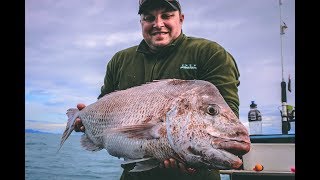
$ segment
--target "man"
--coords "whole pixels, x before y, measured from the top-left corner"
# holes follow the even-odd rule
[[[118,52],[114,55],[108,64],[103,86],[101,88],[101,93],[98,98],[116,90],[122,90],[148,82],[155,80],[172,78],[183,79],[199,79],[208,81],[216,85],[222,95],[235,114],[238,116],[239,99],[238,95],[239,75],[238,69],[236,63],[233,58],[225,49],[215,42],[200,38],[188,37],[182,33],[182,25],[184,21],[184,14],[182,13],[180,4],[178,0],[139,0],[139,12],[142,31],[143,39],[139,45],[128,48]],[[199,169],[195,169],[184,167],[181,163],[177,162],[173,159],[169,159],[163,162],[164,168],[156,168],[147,172],[135,173],[129,173],[130,167],[125,167],[121,179],[202,179],[221,179],[218,170]],[[79,118],[76,120],[75,131],[85,131]],[[80,110],[86,106],[82,104],[77,105]]]

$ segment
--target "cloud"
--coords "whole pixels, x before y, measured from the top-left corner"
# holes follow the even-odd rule
[[[142,36],[140,31],[138,32],[120,32],[110,33],[107,35],[86,35],[77,38],[74,43],[76,46],[84,48],[102,48],[111,47],[120,44],[133,44],[133,42],[137,42],[137,41],[141,40]]]
[[[137,1],[127,0],[120,1],[102,0],[83,1],[71,0],[65,1],[45,0],[27,0],[26,5],[26,18],[25,70],[26,90],[25,94],[26,104],[26,119],[37,120],[42,123],[27,125],[57,131],[62,130],[66,120],[65,110],[81,102],[88,104],[94,102],[99,94],[102,85],[107,63],[117,51],[138,44],[142,38],[139,17],[137,13],[138,5]],[[278,2],[274,1],[237,0],[198,0],[196,1],[181,1],[182,9],[185,14],[185,20],[183,26],[183,31],[186,35],[206,38],[217,42],[233,55],[237,63],[240,73],[239,95],[240,99],[240,117],[245,124],[251,100],[255,100],[263,115],[266,128],[271,127],[273,122],[279,122],[280,90],[281,74],[279,20],[279,11]],[[283,19],[288,27],[285,35],[282,40],[283,46],[284,77],[287,81],[289,73],[292,79],[293,92],[287,94],[289,104],[295,104],[295,10],[295,1],[284,1],[282,8]]]
[[[213,33],[214,32],[216,33],[220,31],[228,31],[238,27],[246,21],[244,19],[234,18],[235,19],[217,20],[213,19],[207,20],[205,24],[202,23],[204,22],[198,21],[191,21],[187,22],[183,25],[183,29],[187,31],[188,32],[202,31],[204,29],[211,29]]]

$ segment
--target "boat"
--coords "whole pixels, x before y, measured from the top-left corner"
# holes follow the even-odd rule
[[[241,157],[244,164],[239,169],[233,170],[220,170],[220,173],[224,175],[228,175],[230,180],[295,180],[295,134],[287,134],[290,130],[292,122],[295,122],[295,110],[293,106],[287,104],[286,85],[283,75],[283,66],[282,43],[282,36],[285,34],[284,31],[287,27],[285,23],[282,21],[281,14],[281,0],[279,0],[280,18],[280,31],[281,53],[282,74],[281,89],[281,108],[279,108],[280,112],[282,134],[270,134],[266,135],[262,134],[254,134],[250,135],[251,144],[251,148],[249,152]],[[290,75],[289,78],[288,89],[291,93],[290,80]]]
[[[230,180],[295,180],[295,134],[269,134],[267,135],[250,135],[251,144],[251,148],[249,152],[242,156],[243,164],[239,169],[235,170],[220,170],[221,175],[228,175]],[[257,165],[262,166],[262,169],[256,169]]]

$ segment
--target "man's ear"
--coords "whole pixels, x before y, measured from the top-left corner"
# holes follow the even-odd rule
[[[180,14],[180,19],[181,25],[184,21],[184,14]]]

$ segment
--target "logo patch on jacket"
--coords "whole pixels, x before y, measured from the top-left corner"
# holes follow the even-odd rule
[[[180,69],[197,69],[197,65],[195,64],[181,64]]]

